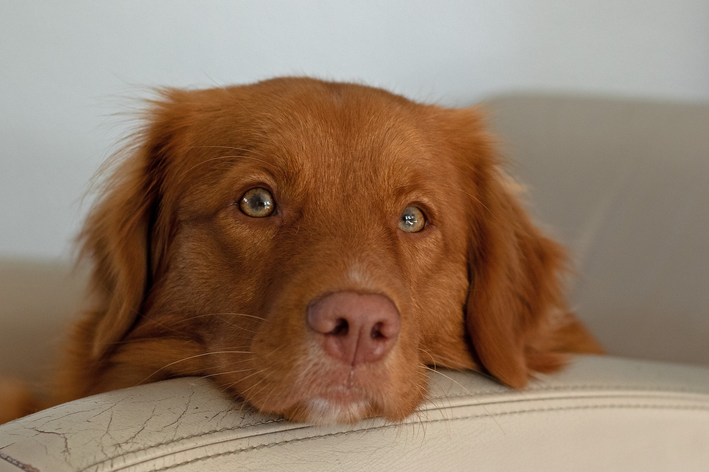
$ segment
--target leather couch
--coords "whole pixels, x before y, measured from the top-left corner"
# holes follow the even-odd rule
[[[430,397],[413,416],[399,424],[373,419],[349,426],[317,427],[260,415],[223,395],[206,380],[195,378],[176,379],[77,400],[0,426],[0,471],[212,471],[257,470],[281,471],[320,470],[660,471],[709,471],[709,105],[699,105],[558,96],[515,96],[500,97],[485,103],[506,155],[515,163],[510,172],[527,185],[532,211],[574,254],[578,276],[569,281],[571,299],[580,316],[608,349],[609,356],[578,356],[563,373],[538,378],[524,391],[511,390],[477,374],[443,371],[431,374]],[[80,273],[70,277],[64,262],[0,261],[0,376],[15,376],[37,385],[45,376],[63,327],[81,300],[83,281]]]

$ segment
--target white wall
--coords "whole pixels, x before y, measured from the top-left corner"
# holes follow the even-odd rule
[[[698,101],[709,101],[709,2],[705,0],[574,0],[443,1],[401,0],[314,1],[272,0],[191,2],[134,0],[115,2],[2,0],[0,7],[0,256],[68,257],[72,237],[88,204],[79,205],[93,172],[110,151],[112,143],[126,130],[125,121],[111,116],[126,109],[127,97],[142,96],[146,85],[207,86],[244,82],[285,74],[312,74],[328,78],[363,80],[417,98],[452,105],[466,105],[493,94],[516,90],[555,90]]]

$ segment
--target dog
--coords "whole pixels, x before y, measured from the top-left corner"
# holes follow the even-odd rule
[[[601,353],[601,347],[567,307],[561,284],[568,260],[563,247],[543,234],[531,220],[503,168],[503,162],[478,108],[452,109],[417,103],[378,88],[306,78],[277,78],[253,84],[200,90],[164,89],[145,111],[145,126],[132,139],[133,144],[112,167],[79,238],[83,256],[92,262],[89,307],[74,326],[53,394],[54,403],[178,376],[205,376],[262,412],[312,424],[351,423],[377,415],[396,422],[411,414],[427,394],[427,371],[437,367],[480,371],[513,388],[523,388],[535,373],[550,373],[564,366],[569,353]]]

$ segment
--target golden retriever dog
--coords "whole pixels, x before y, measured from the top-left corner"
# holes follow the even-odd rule
[[[54,393],[54,403],[178,376],[208,376],[221,388],[262,412],[310,423],[349,423],[377,415],[396,422],[412,413],[427,394],[427,371],[434,367],[478,370],[513,388],[523,388],[532,375],[562,368],[569,352],[600,353],[600,347],[566,306],[560,280],[566,265],[565,251],[535,226],[505,178],[500,157],[477,109],[451,109],[416,103],[377,88],[303,78],[280,78],[249,85],[190,91],[166,88],[147,108],[143,130],[133,137],[133,147],[112,167],[80,237],[83,253],[93,264],[88,308],[74,327]]]

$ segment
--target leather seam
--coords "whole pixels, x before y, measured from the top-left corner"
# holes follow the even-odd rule
[[[278,418],[264,421],[251,423],[241,426],[231,427],[227,427],[215,430],[211,430],[193,434],[187,436],[177,437],[170,440],[157,443],[151,445],[143,448],[129,451],[128,454],[135,454],[139,453],[163,446],[176,443],[182,441],[193,439],[197,437],[231,431],[237,431],[247,429],[256,426],[261,426],[276,423],[281,423],[286,421],[282,418]],[[95,467],[107,461],[103,460],[87,466],[81,470],[86,470],[92,467]],[[114,460],[112,458],[106,460]]]
[[[617,384],[598,385],[590,384],[580,384],[576,385],[568,385],[550,386],[530,387],[520,390],[515,390],[507,388],[492,389],[466,392],[466,393],[450,395],[444,395],[433,397],[429,397],[430,400],[443,400],[451,398],[458,398],[479,395],[502,394],[517,394],[521,396],[526,392],[560,391],[561,390],[601,390],[605,391],[622,390],[627,390],[635,392],[642,391],[646,391],[649,393],[685,393],[709,395],[709,390],[705,390],[685,388],[677,388],[669,389],[665,387],[648,385],[632,386]]]
[[[496,413],[492,415],[488,413],[452,418],[445,418],[421,421],[424,425],[444,422],[461,421],[482,418],[492,418],[533,413],[554,412],[601,409],[660,410],[698,411],[709,412],[709,406],[650,405],[640,404],[613,404],[609,405],[592,405],[546,408],[536,408]],[[152,472],[161,472],[194,463],[228,455],[232,455],[294,443],[339,436],[400,427],[404,423],[388,424],[375,427],[344,431],[292,439],[216,453],[196,458],[154,470]],[[87,470],[91,467],[95,467],[105,462],[115,460],[117,456],[87,467],[81,470]],[[216,443],[198,446],[202,449]],[[139,465],[139,462],[126,467]],[[231,439],[222,442],[230,442],[235,440]],[[145,463],[155,459],[151,459],[142,463]],[[118,471],[123,469],[113,469]],[[185,451],[176,451],[176,453]]]
[[[12,457],[0,452],[0,459],[14,466],[23,471],[28,472],[40,472],[38,469],[28,464],[22,462]]]

